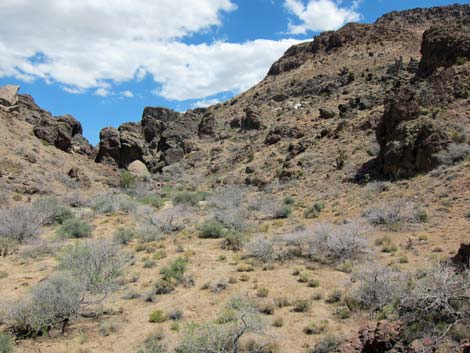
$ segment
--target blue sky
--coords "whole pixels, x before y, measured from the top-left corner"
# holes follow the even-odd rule
[[[0,23],[0,84],[19,84],[22,92],[31,94],[39,105],[57,115],[70,113],[82,122],[85,136],[94,144],[98,142],[99,131],[106,126],[117,126],[126,121],[138,121],[145,106],[166,106],[180,111],[225,100],[248,88],[263,78],[269,67],[288,47],[298,41],[309,40],[320,31],[335,29],[351,21],[372,22],[385,13],[395,10],[443,5],[454,3],[468,4],[470,1],[417,0],[197,0],[42,0],[1,0],[0,5],[2,16]]]

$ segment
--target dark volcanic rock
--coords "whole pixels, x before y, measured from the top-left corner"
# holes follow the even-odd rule
[[[99,150],[98,154],[96,158],[96,162],[100,163],[111,164],[115,164],[117,165],[120,160],[121,143],[120,138],[120,131],[112,127],[107,127],[102,129],[100,133],[100,137]]]
[[[335,117],[336,115],[336,113],[334,111],[322,108],[320,108],[319,111],[319,115],[320,119],[331,119]]]
[[[450,259],[451,263],[460,270],[462,270],[470,267],[470,243],[464,244],[466,243],[462,243],[456,255]]]
[[[383,321],[371,323],[359,330],[358,334],[343,344],[339,348],[339,352],[344,353],[376,353],[397,352],[393,347],[400,342],[400,324],[397,322],[392,322],[385,320],[381,320]]]
[[[208,113],[203,116],[199,125],[198,132],[199,137],[206,136],[214,136],[215,134],[215,127],[216,123],[215,122],[215,118],[212,114]]]
[[[422,57],[419,65],[418,76],[425,77],[433,73],[436,68],[441,67],[447,68],[459,62],[462,63],[470,58],[470,17],[465,20],[458,23],[435,26],[426,31],[423,36],[423,40],[421,49]]]
[[[243,130],[257,130],[262,128],[262,125],[260,113],[256,110],[252,108],[247,108],[245,111],[245,115],[241,120],[240,124],[240,128]]]
[[[420,106],[416,97],[416,91],[410,88],[406,88],[401,90],[392,98],[386,102],[386,108],[376,132],[377,140],[381,148],[379,155],[383,168],[383,174],[395,177],[409,177],[421,172],[429,171],[438,165],[438,160],[434,155],[439,151],[445,148],[450,142],[448,135],[438,122],[428,116],[422,116]]]

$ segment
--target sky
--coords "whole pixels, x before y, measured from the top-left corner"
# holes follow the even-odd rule
[[[99,140],[99,131],[106,126],[118,127],[121,123],[140,120],[144,106],[164,106],[180,111],[222,102],[254,85],[265,76],[270,66],[293,44],[309,40],[322,31],[337,29],[349,22],[371,23],[386,12],[417,7],[439,6],[454,3],[468,4],[470,1],[420,0],[93,0],[0,0],[0,85],[16,84],[21,86],[21,93],[31,94],[40,106],[55,115],[71,114],[82,123],[85,136],[95,145]]]

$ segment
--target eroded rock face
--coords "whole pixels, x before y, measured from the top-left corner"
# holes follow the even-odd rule
[[[89,143],[82,135],[82,127],[79,121],[69,115],[54,117],[48,112],[38,107],[30,95],[18,95],[19,86],[8,85],[0,88],[0,105],[10,109],[14,113],[16,118],[27,122],[33,126],[33,131],[36,137],[66,152],[71,152],[91,156],[93,153],[93,148]]]
[[[419,65],[418,75],[422,77],[426,77],[433,73],[439,67],[447,68],[458,63],[464,63],[470,56],[470,16],[462,21],[456,23],[436,26],[431,28],[424,33],[421,51],[422,53],[422,59]]]
[[[377,140],[381,148],[378,156],[383,174],[396,178],[410,177],[423,172],[428,172],[440,164],[437,153],[446,149],[452,141],[448,123],[441,116],[440,112],[448,105],[458,100],[465,99],[470,87],[470,52],[466,52],[462,48],[466,46],[463,33],[468,31],[467,36],[470,32],[470,27],[461,26],[458,32],[449,29],[446,25],[432,29],[424,34],[423,57],[420,63],[420,71],[424,78],[419,75],[408,85],[393,92],[386,100],[384,113],[376,131]],[[455,62],[456,53],[464,56],[461,63]],[[442,66],[443,70],[434,70]],[[447,48],[444,52],[443,45]]]
[[[256,110],[252,108],[246,108],[245,112],[245,116],[241,119],[240,126],[241,130],[257,130],[262,128],[263,127],[260,113]]]
[[[99,151],[96,161],[100,163],[106,163],[122,168],[126,168],[135,161],[142,161],[151,173],[160,172],[165,166],[178,162],[194,149],[191,139],[195,138],[201,134],[209,134],[214,132],[214,125],[208,120],[208,116],[204,115],[202,110],[189,111],[183,114],[162,107],[146,107],[140,123],[128,123],[121,125],[118,129],[108,128],[103,129],[100,135]]]
[[[396,352],[393,347],[400,341],[400,324],[397,322],[392,322],[385,320],[378,322],[374,322],[369,324],[358,331],[358,334],[340,346],[339,352],[343,353],[377,353]]]
[[[462,243],[456,255],[450,259],[451,263],[457,268],[460,270],[470,267],[470,243]]]
[[[19,86],[11,85],[5,85],[7,86],[0,87],[0,105],[3,106],[7,107],[11,107],[17,104],[18,102],[18,98],[17,94],[20,87]]]

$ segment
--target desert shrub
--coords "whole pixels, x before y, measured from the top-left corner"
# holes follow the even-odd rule
[[[264,263],[267,263],[282,260],[286,258],[287,253],[283,243],[281,239],[277,237],[269,239],[261,236],[257,236],[245,245],[245,248],[249,256],[250,256]]]
[[[29,295],[10,305],[6,314],[7,319],[7,323],[13,333],[19,337],[30,337],[44,334],[54,329],[64,331],[70,322],[77,317],[82,303],[82,298],[83,288],[80,283],[66,276],[61,275],[50,278],[34,287]]]
[[[101,335],[106,337],[111,335],[112,334],[117,332],[118,328],[115,322],[109,321],[108,320],[101,323],[100,322],[99,328],[98,330]]]
[[[119,180],[119,184],[121,188],[126,189],[132,189],[136,184],[136,178],[133,174],[128,171],[124,171],[120,173]]]
[[[318,323],[311,323],[304,327],[303,332],[308,335],[316,335],[324,333],[327,330],[328,326],[328,321],[324,320],[323,320]]]
[[[58,249],[59,251],[61,244],[41,239],[35,239],[29,243],[21,249],[21,255],[25,257],[34,258],[38,258],[47,256],[55,254]]]
[[[284,319],[281,317],[277,317],[273,319],[272,326],[277,327],[278,327],[278,328],[283,326],[284,324]]]
[[[202,238],[222,238],[224,235],[224,228],[223,224],[216,220],[207,220],[200,226],[199,231],[199,237]]]
[[[344,342],[344,339],[338,336],[329,334],[321,338],[312,349],[309,350],[308,353],[327,353],[336,352],[338,351],[338,347]]]
[[[303,299],[298,299],[300,300],[296,300],[293,304],[294,305],[292,310],[295,312],[309,312],[310,310],[311,304],[309,300]]]
[[[184,228],[186,219],[192,215],[192,210],[186,206],[180,205],[173,208],[165,209],[155,213],[154,210],[144,208],[140,210],[138,216],[141,221],[139,227],[138,232],[142,240],[146,242],[158,240],[165,238],[166,235],[180,231]]]
[[[96,213],[103,214],[110,214],[118,212],[130,213],[137,209],[138,203],[130,198],[128,195],[122,194],[118,194],[110,192],[99,195],[91,202],[90,206]]]
[[[141,297],[141,294],[134,290],[129,290],[121,297],[122,299],[129,300],[136,299]]]
[[[324,223],[318,225],[315,229],[312,236],[307,239],[308,250],[307,255],[311,257],[319,256],[323,256],[335,261],[340,261],[353,260],[362,258],[370,253],[368,242],[364,237],[367,230],[355,223],[351,223],[339,226],[334,226],[328,223]]]
[[[209,287],[210,291],[216,293],[221,292],[227,289],[229,285],[227,280],[225,279],[220,279],[215,282],[210,284]]]
[[[174,205],[181,205],[198,206],[199,202],[203,201],[206,199],[207,195],[206,193],[197,191],[182,191],[177,193],[173,196],[172,201]]]
[[[228,319],[221,323],[208,323],[200,325],[194,325],[189,326],[184,334],[180,343],[175,350],[175,353],[214,352],[222,353],[237,352],[241,350],[241,342],[245,336],[249,335],[261,338],[263,337],[264,324],[259,315],[257,308],[251,300],[242,296],[234,296],[229,300],[224,309],[225,315]]]
[[[34,238],[39,234],[41,227],[41,223],[39,217],[33,209],[28,207],[17,207],[9,210],[0,210],[0,239],[2,238],[21,243],[25,242]]]
[[[245,242],[245,236],[242,234],[234,231],[230,231],[225,234],[222,244],[222,248],[228,250],[235,251],[241,251]]]
[[[35,201],[32,206],[33,210],[35,211],[43,225],[60,224],[67,220],[74,217],[73,213],[66,207],[61,204],[55,197],[44,197],[46,198],[41,198]]]
[[[339,289],[332,289],[328,294],[325,300],[325,302],[330,304],[339,303],[341,300],[343,296],[343,292]]]
[[[80,243],[67,247],[59,259],[59,264],[60,268],[68,272],[81,283],[83,284],[86,290],[93,294],[99,294],[105,296],[118,286],[118,279],[121,274],[123,269],[130,263],[131,259],[129,255],[122,252],[117,244],[106,240],[92,240],[85,243]]]
[[[400,318],[410,329],[408,331],[409,339],[411,340],[425,336],[430,337],[440,337],[448,335],[449,331],[457,324],[470,325],[470,269],[467,268],[460,272],[448,264],[437,264],[417,274],[414,285],[408,293],[402,297],[398,306],[398,310]]]
[[[145,205],[148,205],[156,208],[160,208],[163,207],[164,203],[164,201],[159,195],[153,194],[148,194],[150,195],[143,196],[143,197],[139,199],[139,202]]]
[[[319,215],[323,210],[325,208],[325,204],[322,202],[316,202],[304,212],[304,217],[307,219],[315,218],[319,216]]]
[[[0,353],[11,353],[13,350],[13,348],[10,336],[6,334],[2,333],[0,333]]]
[[[179,257],[174,260],[168,265],[162,268],[161,267],[160,273],[163,277],[163,280],[169,281],[174,280],[178,282],[182,280],[185,272],[187,268],[188,261],[184,258],[183,257]]]
[[[248,223],[247,220],[249,216],[248,211],[244,206],[244,203],[246,199],[246,189],[242,187],[232,186],[228,186],[217,190],[208,197],[207,200],[208,206],[215,209],[213,216],[213,218],[223,224],[228,229],[239,232],[245,231],[248,227]]]
[[[259,287],[256,293],[257,297],[264,298],[268,296],[269,292],[269,290],[267,288],[263,287],[260,288]]]
[[[119,244],[124,245],[128,244],[130,240],[134,237],[134,233],[132,230],[125,228],[119,228],[115,233],[113,237],[114,241]]]
[[[172,292],[175,288],[175,286],[173,282],[170,277],[170,279],[161,279],[157,280],[154,286],[154,294],[159,295],[168,294]]]
[[[136,353],[166,353],[168,352],[167,347],[163,342],[163,334],[159,332],[156,333],[151,335],[147,337],[141,345],[137,348]]]
[[[154,323],[160,323],[164,322],[168,320],[168,318],[165,313],[161,310],[154,310],[149,316],[149,322]]]
[[[292,207],[288,205],[284,205],[275,210],[273,217],[275,219],[281,219],[288,218],[292,213]]]
[[[407,224],[412,224],[427,221],[427,216],[425,212],[420,206],[413,202],[405,199],[400,199],[392,202],[384,203],[370,209],[364,213],[364,217],[368,220],[371,225],[379,226],[383,226],[390,230],[398,230]]]
[[[174,310],[170,310],[167,314],[167,316],[170,320],[177,321],[182,320],[183,316],[183,312],[181,310],[177,309],[172,309]]]
[[[67,220],[58,228],[56,232],[59,237],[66,238],[79,238],[90,237],[92,232],[92,227],[86,222],[76,218],[72,218]]]
[[[442,164],[451,165],[470,157],[470,146],[465,143],[451,143],[446,149],[438,152],[435,156]]]

